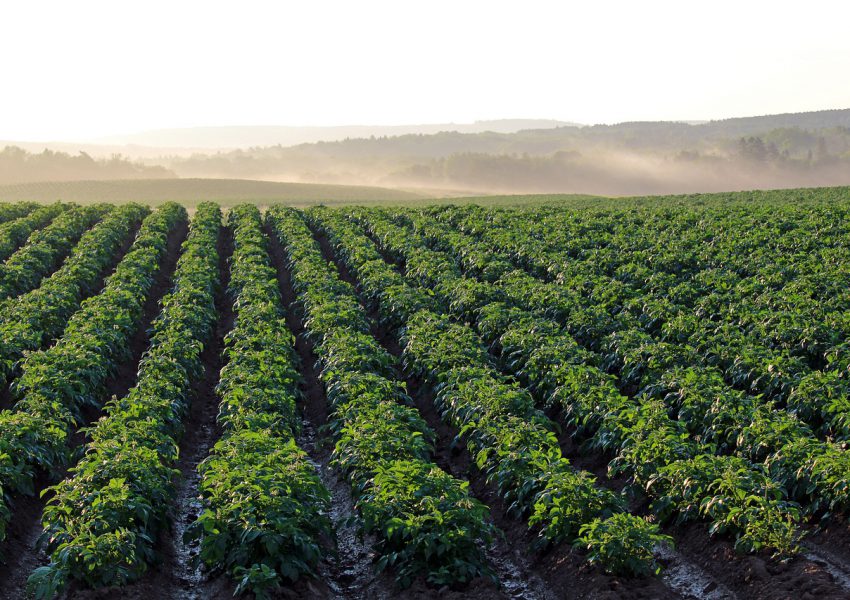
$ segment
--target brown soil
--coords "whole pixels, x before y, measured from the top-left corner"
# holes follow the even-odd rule
[[[836,515],[821,524],[819,528],[812,531],[805,541],[815,548],[827,548],[830,553],[841,559],[845,563],[850,564],[850,524],[846,516]]]
[[[816,599],[828,599],[850,598],[850,590],[842,587],[824,567],[802,556],[783,563],[764,555],[743,555],[736,553],[731,541],[709,538],[706,523],[690,523],[667,528],[675,535],[678,549],[697,563],[706,571],[742,598],[773,600]]]
[[[0,410],[4,410],[8,409],[12,407],[15,401],[11,394],[10,387],[10,382],[7,381],[6,384],[0,387]]]

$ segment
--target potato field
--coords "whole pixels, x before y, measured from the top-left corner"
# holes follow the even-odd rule
[[[415,598],[850,599],[850,193],[846,188],[639,199],[583,200],[581,205],[287,208],[200,203],[191,215],[179,206],[0,203],[0,599]]]

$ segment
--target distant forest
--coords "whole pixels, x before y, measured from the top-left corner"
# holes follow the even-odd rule
[[[251,178],[322,183],[361,184],[399,187],[464,190],[483,193],[533,193],[566,192],[623,195],[850,184],[850,109],[735,119],[693,124],[673,122],[641,122],[582,127],[572,126],[520,131],[516,133],[465,133],[453,132],[350,139],[293,146],[269,146],[156,161],[182,176]]]
[[[97,180],[132,179],[149,179],[175,177],[174,173],[163,166],[149,165],[131,161],[119,155],[115,155],[108,159],[96,159],[83,152],[76,155],[46,149],[39,153],[32,153],[15,146],[6,146],[0,153],[0,184],[11,184],[48,181]]]

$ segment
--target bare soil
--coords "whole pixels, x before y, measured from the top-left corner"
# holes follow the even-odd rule
[[[298,304],[284,250],[273,232],[267,231],[270,242],[270,255],[278,276],[279,285],[286,312],[286,322],[295,337],[295,347],[302,379],[300,385],[303,430],[298,440],[299,446],[307,452],[325,485],[331,493],[331,515],[337,528],[338,557],[324,562],[319,569],[320,580],[299,582],[283,592],[285,597],[314,598],[386,598],[392,595],[393,585],[385,574],[376,574],[373,565],[375,557],[368,536],[361,540],[355,525],[344,522],[355,513],[355,502],[351,495],[349,485],[331,465],[332,440],[321,430],[329,420],[328,402],[316,368],[317,357],[303,325],[303,312]]]

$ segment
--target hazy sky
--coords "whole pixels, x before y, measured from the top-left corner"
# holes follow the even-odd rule
[[[134,2],[3,1],[0,15],[0,139],[83,139],[155,128],[210,125],[305,125],[429,123],[513,117],[552,118],[590,123],[632,120],[697,119],[850,107],[850,4],[840,1],[595,1],[392,1],[226,2],[181,0]]]

